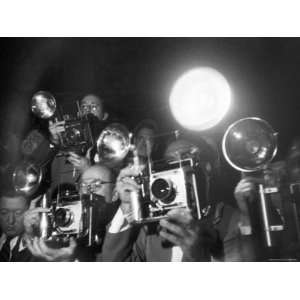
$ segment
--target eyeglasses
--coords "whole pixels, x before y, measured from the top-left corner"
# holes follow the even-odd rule
[[[96,190],[101,188],[104,184],[112,184],[115,182],[111,181],[105,181],[98,179],[93,181],[92,181],[88,183],[87,182],[83,182],[79,183],[79,188],[82,194],[83,193],[92,193],[96,191]]]
[[[82,113],[84,113],[96,111],[98,110],[100,106],[96,104],[86,105],[88,104],[83,104],[80,106]]]

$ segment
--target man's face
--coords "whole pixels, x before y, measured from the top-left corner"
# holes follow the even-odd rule
[[[21,196],[15,197],[2,197],[0,200],[0,226],[2,230],[7,236],[12,237],[22,234],[24,229],[23,221],[24,219],[24,214],[28,208],[27,203],[25,198]]]
[[[148,128],[144,127],[146,128],[141,128],[137,133],[135,139],[135,143],[137,150],[138,154],[141,156],[147,156],[147,149],[149,152],[149,154],[151,154],[153,147],[153,140],[154,132],[152,129]]]
[[[100,166],[93,166],[84,172],[82,176],[80,192],[83,194],[94,193],[102,198],[96,198],[95,201],[94,211],[97,225],[96,224],[96,228],[99,224],[105,225],[109,223],[113,217],[118,207],[118,202],[112,202],[112,193],[114,185],[111,181],[111,172],[106,167]]]
[[[97,117],[99,120],[103,120],[104,116],[103,106],[101,101],[97,96],[93,95],[87,95],[81,100],[80,107],[81,111],[83,115],[86,115],[90,113]]]
[[[111,180],[111,174],[110,170],[103,166],[93,166],[84,172],[81,179],[81,183],[80,187],[81,193],[85,194],[91,192],[97,195],[104,197],[105,201],[105,202],[110,203],[112,199],[112,192],[114,185],[114,184]]]

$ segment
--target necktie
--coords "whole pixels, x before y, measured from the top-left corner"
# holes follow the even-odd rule
[[[3,262],[8,262],[10,259],[10,253],[11,251],[10,246],[10,242],[12,238],[8,237],[7,238],[0,252],[0,261]]]

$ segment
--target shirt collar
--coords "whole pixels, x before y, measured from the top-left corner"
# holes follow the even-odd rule
[[[21,236],[17,236],[11,239],[10,242],[10,248],[12,251],[17,244],[20,237],[21,239],[21,240],[19,244],[18,252],[20,252],[26,248],[26,245],[24,240],[23,235]],[[1,250],[7,238],[6,234],[3,233],[0,238],[0,248]]]

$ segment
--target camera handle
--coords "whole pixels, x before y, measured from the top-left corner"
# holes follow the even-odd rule
[[[193,184],[194,188],[194,192],[197,212],[197,218],[200,219],[202,218],[201,208],[200,205],[200,201],[197,188],[197,182],[195,172],[193,172],[192,177]]]
[[[89,198],[87,199],[83,199],[81,194],[80,198],[83,203],[84,207],[85,206],[88,216],[88,242],[87,246],[89,247],[93,245],[93,216],[94,204],[95,200],[94,195],[96,195],[91,192],[89,194]]]
[[[291,183],[289,187],[290,193],[292,197],[292,207],[293,215],[295,222],[296,231],[297,235],[297,240],[300,241],[300,228],[298,212],[297,202],[297,196],[299,193],[299,183]]]
[[[40,233],[42,238],[47,238],[48,236],[48,214],[47,212],[43,212],[41,213],[40,228]],[[43,196],[41,206],[43,208],[48,208],[47,205],[47,199],[46,192]]]
[[[88,228],[89,226],[88,233],[88,246],[91,246],[93,242],[92,239],[92,233],[93,217],[93,203],[94,199],[93,197],[93,193],[90,193],[89,203],[88,207],[89,213],[89,221]]]

